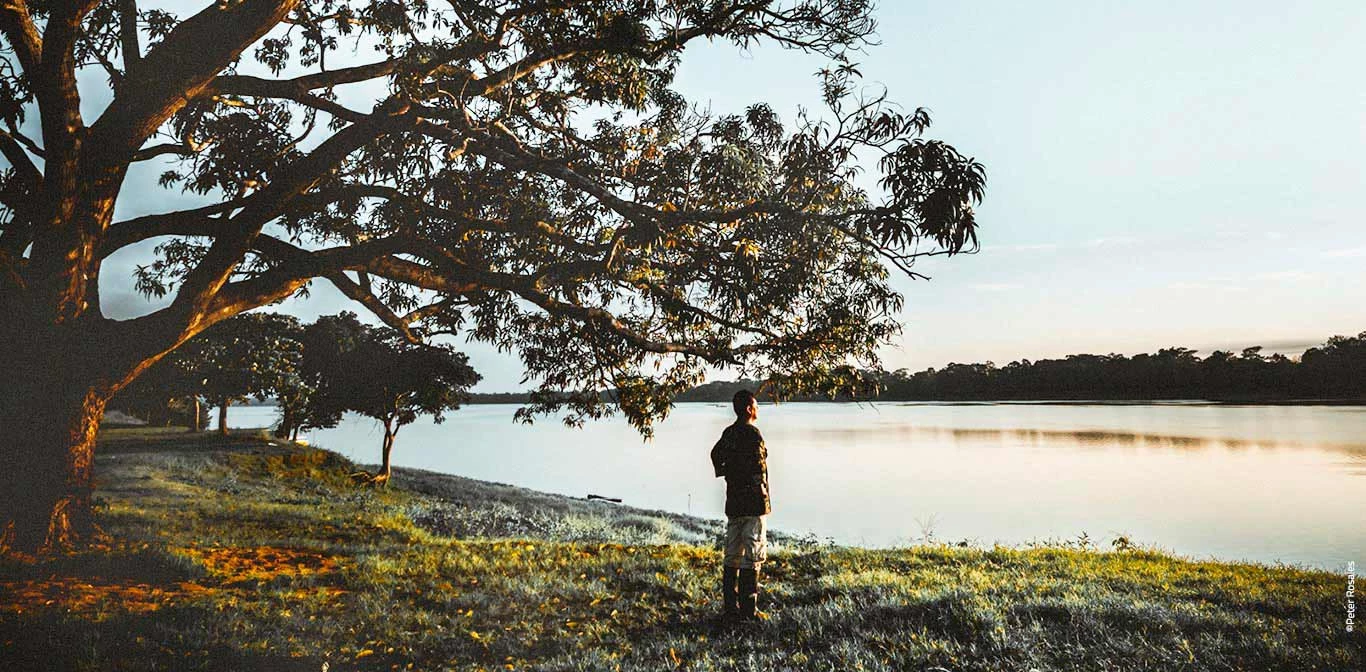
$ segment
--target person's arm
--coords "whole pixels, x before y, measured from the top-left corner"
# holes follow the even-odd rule
[[[726,447],[728,436],[728,432],[724,432],[711,451],[710,455],[714,468],[715,477],[723,477],[725,474],[727,452]]]

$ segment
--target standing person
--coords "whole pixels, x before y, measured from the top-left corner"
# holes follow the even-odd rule
[[[745,389],[734,394],[732,403],[737,420],[725,429],[710,453],[716,476],[726,478],[726,497],[725,512],[728,518],[723,566],[723,611],[726,616],[754,619],[762,615],[757,609],[758,581],[761,567],[766,558],[766,517],[771,511],[766,463],[767,451],[762,435],[754,424],[758,414],[755,394]]]

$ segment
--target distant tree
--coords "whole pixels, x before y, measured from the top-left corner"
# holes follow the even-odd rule
[[[880,391],[872,398],[885,400],[1046,399],[1277,399],[1308,398],[1366,399],[1366,331],[1356,337],[1334,336],[1325,345],[1307,350],[1298,361],[1277,353],[1267,357],[1260,346],[1245,348],[1238,355],[1217,349],[1201,360],[1192,348],[1174,347],[1132,356],[1078,354],[1059,359],[1019,360],[999,369],[990,362],[979,364],[957,364],[910,373],[903,369],[894,372],[866,371],[860,375],[877,381]],[[683,396],[690,399],[710,388],[704,386]]]
[[[308,368],[317,372],[318,386],[312,397],[313,412],[325,418],[346,409],[379,421],[383,429],[380,470],[364,479],[371,484],[385,485],[391,477],[391,455],[399,429],[423,416],[431,416],[436,423],[442,422],[446,412],[456,410],[470,399],[468,389],[481,380],[464,355],[445,345],[408,342],[391,330],[361,325],[354,314],[344,313],[340,316],[321,318],[306,335]]]
[[[229,406],[252,397],[263,401],[296,377],[302,360],[301,327],[297,319],[290,316],[271,313],[249,313],[232,318],[216,325],[205,332],[186,348],[183,365],[191,372],[197,393],[218,409],[218,431],[225,436],[228,432],[227,418]]]
[[[177,354],[163,359],[121,391],[110,401],[110,407],[122,410],[144,420],[153,425],[166,426],[182,423],[190,432],[200,432],[205,425],[206,417],[199,395],[197,382]]]
[[[1236,378],[1236,371],[1237,361],[1231,352],[1220,350],[1215,350],[1202,360],[1200,367],[1200,376],[1205,390],[1213,394],[1226,395],[1236,392],[1240,386]]]
[[[277,437],[297,441],[301,431],[311,428],[325,426],[311,423],[308,415],[310,401],[316,390],[297,370],[278,374],[271,386],[280,416],[275,432]]]
[[[8,1],[0,4],[0,150],[9,166],[0,173],[0,371],[8,389],[0,398],[0,472],[24,487],[0,489],[0,535],[22,550],[77,541],[90,526],[94,431],[110,397],[167,354],[221,320],[294,296],[315,279],[326,280],[409,339],[456,331],[518,354],[540,389],[522,415],[566,411],[574,419],[620,411],[643,432],[668,408],[668,398],[698,382],[711,365],[731,365],[750,377],[784,376],[802,389],[830,390],[848,383],[846,364],[870,366],[898,331],[902,298],[890,284],[890,272],[912,273],[917,258],[974,249],[984,168],[946,143],[924,137],[930,120],[925,110],[896,108],[862,84],[849,56],[869,44],[875,25],[870,0],[596,0],[592,2],[267,0],[184,3]],[[828,59],[819,79],[822,107],[786,125],[761,101],[739,114],[717,116],[685,99],[671,84],[688,45],[710,40],[747,47],[765,41]],[[156,259],[137,269],[138,289],[172,299],[164,307],[124,321],[101,313],[101,264],[122,248],[156,240]],[[201,197],[193,206],[114,221],[120,200],[131,195],[151,204],[158,188],[186,190]],[[600,398],[603,387],[623,391],[613,401]]]
[[[1302,356],[1302,386],[1317,395],[1327,397],[1366,397],[1366,330],[1354,337],[1335,335],[1322,346],[1310,349]]]
[[[351,365],[351,355],[370,334],[370,327],[360,322],[355,313],[344,312],[337,315],[322,316],[304,328],[300,338],[303,354],[300,362],[297,394],[291,394],[288,408],[282,407],[282,429],[287,428],[292,435],[302,430],[335,427],[348,409],[344,402],[347,396],[345,391],[337,388],[350,384],[351,380],[344,368]]]
[[[275,321],[265,332],[267,346],[280,348],[279,352],[267,360],[264,377],[269,396],[275,400],[280,416],[276,429],[276,436],[296,441],[300,431],[309,427],[308,403],[316,387],[306,374],[304,363],[305,358],[304,341],[305,328],[297,319],[287,316],[276,316]]]
[[[218,408],[219,433],[227,433],[227,411],[231,404],[251,398],[285,397],[287,404],[296,403],[305,390],[299,372],[302,356],[302,326],[295,317],[271,313],[252,313],[238,316],[217,324],[157,363],[115,397],[116,405],[152,421],[170,421],[172,416],[186,420],[192,431],[202,431],[201,401]]]

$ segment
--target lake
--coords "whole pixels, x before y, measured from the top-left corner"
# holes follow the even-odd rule
[[[1341,570],[1348,560],[1362,561],[1366,548],[1366,406],[1222,405],[1201,403],[1089,404],[987,403],[948,404],[887,402],[874,404],[796,403],[761,406],[758,422],[768,445],[774,528],[848,544],[891,547],[926,540],[1014,545],[1051,540],[1075,540],[1083,534],[1105,548],[1118,536],[1190,557],[1289,563]],[[620,417],[572,430],[549,418],[530,426],[513,423],[513,405],[475,405],[448,415],[443,425],[424,420],[403,428],[396,443],[394,463],[581,497],[590,493],[622,498],[627,505],[722,518],[724,487],[712,474],[707,452],[733,416],[728,404],[684,403],[658,428],[654,441],[644,443]],[[349,415],[338,428],[312,432],[307,439],[363,463],[378,463],[382,433],[377,422]],[[231,408],[230,427],[266,426],[275,420],[273,407]]]

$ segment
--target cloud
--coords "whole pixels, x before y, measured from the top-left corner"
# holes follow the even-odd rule
[[[1323,345],[1326,339],[1316,339],[1304,338],[1302,339],[1273,339],[1261,341],[1246,340],[1238,342],[1226,342],[1218,345],[1201,348],[1201,352],[1211,352],[1217,350],[1236,353],[1241,352],[1244,348],[1262,346],[1262,356],[1269,356],[1273,354],[1281,354],[1287,356],[1298,356],[1308,349]]]
[[[1316,274],[1310,272],[1295,270],[1286,270],[1282,271],[1266,272],[1257,274],[1253,277],[1260,280],[1267,280],[1277,282],[1299,282],[1309,280],[1315,278]]]
[[[1235,292],[1247,291],[1246,287],[1218,282],[1203,282],[1177,281],[1166,286],[1168,290],[1184,291],[1210,292],[1214,291]]]
[[[1359,258],[1366,257],[1366,246],[1358,246],[1360,247],[1332,250],[1326,251],[1322,253],[1324,257],[1335,258]]]
[[[977,291],[990,292],[997,292],[1012,291],[1022,289],[1023,285],[1012,283],[974,283],[969,285],[970,288]]]
[[[1102,237],[1093,239],[1086,242],[1083,246],[1092,248],[1105,247],[1121,247],[1135,245],[1141,242],[1139,238],[1128,236],[1118,236],[1114,237]]]
[[[1060,246],[1055,243],[1038,243],[1034,244],[1025,244],[998,246],[991,248],[994,251],[1011,253],[1052,251],[1057,250]]]
[[[100,300],[101,314],[108,319],[121,320],[131,319],[142,316],[169,305],[173,297],[148,298],[132,290],[130,281],[123,285],[106,289],[101,287]]]

